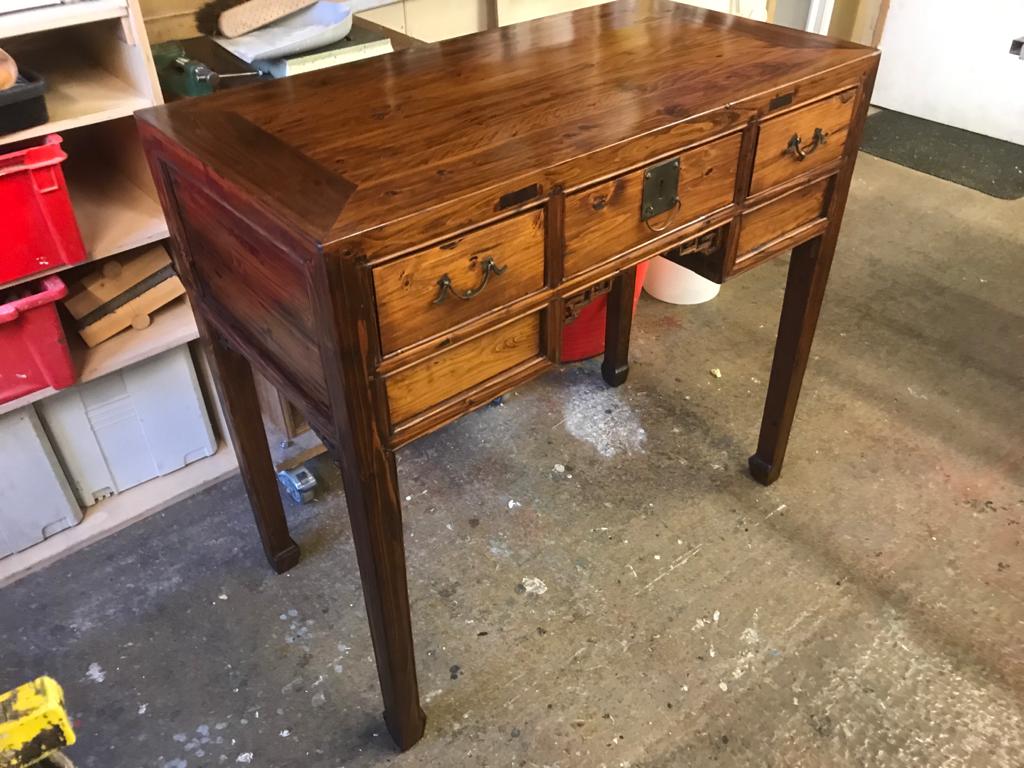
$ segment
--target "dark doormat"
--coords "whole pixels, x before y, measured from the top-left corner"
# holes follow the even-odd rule
[[[974,133],[890,110],[884,110],[867,117],[861,150],[881,158],[1003,199],[1016,199],[1024,197],[1024,146]]]

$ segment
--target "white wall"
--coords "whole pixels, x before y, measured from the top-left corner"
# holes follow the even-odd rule
[[[951,0],[891,0],[880,46],[883,55],[872,101],[876,105],[1024,145],[1024,61],[1009,55],[1010,41],[1024,34],[1024,0],[978,0],[968,3]]]

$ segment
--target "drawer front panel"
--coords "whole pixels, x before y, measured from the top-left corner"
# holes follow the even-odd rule
[[[493,309],[521,298],[544,287],[544,247],[543,212],[538,210],[485,228],[373,269],[373,278],[379,322],[382,351],[387,354],[444,331]],[[443,290],[440,283],[446,276],[451,287]]]
[[[641,218],[644,172],[640,170],[584,191],[567,196],[565,206],[565,275],[569,276],[601,263],[675,228],[729,204],[733,201],[741,138],[737,133],[682,153],[678,185],[679,209],[659,215],[650,220],[650,227]],[[664,228],[664,232],[652,231]]]
[[[531,360],[542,357],[541,342],[541,313],[532,313],[395,373],[387,378],[385,383],[392,424],[398,424],[458,394]]]
[[[856,89],[850,89],[839,94],[786,114],[765,120],[760,126],[750,193],[755,194],[833,161],[842,155],[855,103]]]
[[[733,268],[739,268],[752,259],[756,259],[758,249],[787,234],[824,216],[828,188],[832,178],[827,178],[796,190],[744,214],[741,220],[736,262]]]

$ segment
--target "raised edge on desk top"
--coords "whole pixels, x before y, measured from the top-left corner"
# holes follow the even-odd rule
[[[857,44],[661,0],[623,0],[275,81],[260,83],[141,111],[138,118],[222,177],[271,208],[316,243],[327,244],[540,171],[761,94],[778,91],[805,80],[876,57],[878,51]]]

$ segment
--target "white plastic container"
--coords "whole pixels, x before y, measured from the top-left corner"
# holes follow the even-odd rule
[[[19,551],[81,521],[82,514],[36,413],[31,405],[0,416],[0,558]]]
[[[709,301],[717,296],[721,286],[692,271],[659,256],[651,260],[644,284],[644,290],[653,297],[661,301],[674,304],[687,305],[699,304]]]
[[[184,345],[133,366],[49,397],[40,404],[40,413],[58,456],[81,504],[89,507],[104,498],[180,468],[193,461],[212,455],[217,448],[188,348]]]

